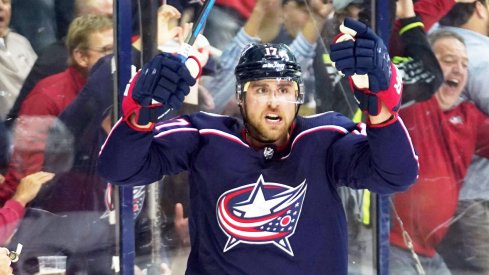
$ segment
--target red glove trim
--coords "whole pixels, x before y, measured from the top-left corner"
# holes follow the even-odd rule
[[[353,39],[354,40],[356,39],[349,34],[343,33],[341,32],[336,35],[335,36],[332,41],[334,42],[332,43],[337,43]],[[341,37],[342,37],[345,36],[342,40],[338,42],[338,39],[339,41]]]
[[[357,88],[351,77],[352,76],[348,77],[351,88],[354,90],[360,91],[366,94],[371,94],[377,96],[378,100],[379,100],[378,104],[378,108],[381,108],[381,101],[384,103],[391,113],[397,113],[400,103],[402,95],[403,87],[402,78],[396,66],[391,62],[391,70],[392,72],[389,86],[386,90],[382,90],[375,93],[371,92],[368,88]],[[397,106],[397,110],[393,110],[396,108]]]
[[[401,99],[403,88],[402,76],[400,75],[398,70],[396,66],[391,62],[391,73],[392,71],[389,87],[388,89],[377,92],[377,96],[381,99],[391,112],[396,112],[399,110],[393,110],[395,107],[399,108],[399,104]]]
[[[142,106],[135,101],[132,97],[132,91],[138,78],[141,71],[138,72],[130,81],[127,85],[124,93],[124,97],[122,103],[123,119],[126,123],[129,126],[133,129],[137,131],[146,132],[152,131],[155,127],[155,123],[151,123],[150,127],[140,127],[140,125],[134,124],[131,122],[130,117],[135,113],[135,121],[138,121],[139,117],[139,113],[142,107]],[[150,107],[155,105],[151,105]]]
[[[188,59],[192,59],[197,63],[199,70],[199,71],[196,77],[195,76],[196,81],[202,74],[202,67],[197,57],[192,55],[188,56]]]
[[[392,124],[398,120],[398,113],[396,112],[397,113],[392,113],[392,117],[391,117],[387,120],[381,123],[375,124],[371,124],[369,117],[367,117],[366,122],[367,125],[372,128],[379,128],[387,126]]]

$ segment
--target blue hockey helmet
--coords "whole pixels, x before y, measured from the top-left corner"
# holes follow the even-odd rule
[[[280,43],[276,44],[267,43],[265,44],[249,44],[242,52],[238,64],[235,69],[236,83],[236,94],[238,102],[241,103],[246,92],[245,87],[247,82],[263,79],[272,79],[276,78],[283,79],[288,79],[297,83],[298,92],[296,104],[302,104],[304,100],[304,91],[301,68],[297,62],[295,57],[288,46]]]

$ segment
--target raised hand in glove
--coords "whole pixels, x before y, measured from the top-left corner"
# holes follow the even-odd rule
[[[335,67],[345,75],[349,77],[351,85],[360,108],[365,111],[374,116],[380,113],[383,102],[388,109],[392,114],[396,115],[400,105],[402,90],[402,82],[401,78],[398,74],[397,69],[390,60],[387,49],[381,38],[374,33],[371,29],[364,24],[347,17],[340,28],[341,33],[337,35],[333,43],[330,47],[330,56],[335,65]]]
[[[176,56],[168,53],[163,53],[157,55],[151,60],[135,75],[126,88],[122,104],[123,116],[130,126],[135,129],[141,131],[151,131],[154,127],[154,123],[171,109],[179,109],[183,102],[185,96],[189,93],[190,89],[196,82],[195,78],[191,75],[185,64],[180,61]],[[151,123],[150,127],[141,127]],[[134,120],[130,119],[134,115]]]

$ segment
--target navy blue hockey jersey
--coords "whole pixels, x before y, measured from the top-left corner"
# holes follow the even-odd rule
[[[271,146],[260,149],[251,148],[242,137],[243,127],[235,118],[201,113],[178,117],[158,124],[153,132],[135,132],[123,120],[117,123],[103,147],[99,159],[99,170],[102,176],[117,184],[130,185],[147,184],[161,179],[162,175],[175,174],[185,170],[190,171],[190,218],[191,251],[188,261],[187,274],[347,274],[347,228],[343,208],[335,187],[347,185],[353,188],[366,188],[379,193],[390,193],[404,190],[415,181],[418,169],[417,158],[406,129],[400,120],[386,126],[377,128],[367,127],[367,136],[360,133],[359,125],[336,113],[331,112],[314,116],[297,118],[287,147],[278,149]]]

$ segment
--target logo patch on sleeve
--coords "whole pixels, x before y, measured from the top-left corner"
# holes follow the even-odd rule
[[[240,243],[244,243],[258,245],[267,245],[272,244],[294,257],[293,251],[288,239],[294,234],[300,215],[307,188],[306,179],[296,187],[291,187],[284,184],[265,182],[262,174],[257,181],[257,182],[239,187],[226,192],[220,196],[217,205],[217,215],[220,226],[224,233],[229,237],[223,251],[225,252],[236,246]]]

